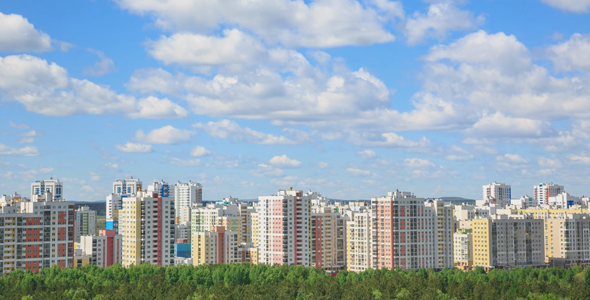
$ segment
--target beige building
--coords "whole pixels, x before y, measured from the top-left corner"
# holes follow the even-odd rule
[[[352,271],[359,272],[367,270],[372,265],[372,250],[371,227],[371,214],[370,210],[362,210],[354,212],[348,212],[349,221],[346,222],[347,252],[347,270]]]
[[[193,233],[191,249],[192,254],[193,264],[195,266],[206,264],[214,264],[221,263],[225,264],[232,263],[238,263],[242,261],[239,249],[239,236],[237,232],[233,231],[226,231],[225,226],[213,226],[207,231]]]
[[[127,197],[123,198],[122,210],[120,211],[119,222],[119,234],[122,235],[123,243],[123,265],[127,267],[133,264],[138,265],[144,263],[148,263],[161,266],[174,265],[174,249],[175,237],[174,224],[175,218],[174,199],[169,197],[161,197],[157,191],[138,191],[135,196]]]
[[[237,232],[241,241],[242,222],[242,218],[240,214],[239,206],[235,203],[224,201],[221,202],[209,203],[205,206],[198,205],[192,207],[191,216],[191,237],[197,232],[202,232],[209,231],[212,226],[222,226],[226,228],[226,231],[230,231]]]
[[[472,240],[472,229],[458,229],[454,235],[454,244],[453,248],[454,254],[454,266],[459,269],[464,270],[469,270],[473,265],[473,257],[472,253],[473,249]]]
[[[259,227],[259,223],[258,221],[259,217],[258,213],[255,212],[251,214],[252,226],[252,236],[251,234],[252,243],[254,247],[258,247],[258,239],[259,233],[258,235]]]
[[[311,220],[311,261],[310,265],[327,270],[339,270],[346,268],[346,227],[345,225],[346,217],[338,213],[332,211],[331,207],[314,207],[312,211]]]
[[[586,263],[590,262],[590,217],[586,214],[567,214],[566,218],[554,219],[545,219],[545,246],[546,260],[550,265],[555,264],[569,264]]]
[[[529,215],[495,215],[490,217],[472,220],[473,258],[473,265],[488,268],[506,267],[527,266],[541,266],[545,264],[544,241],[544,225],[543,220],[534,219]]]

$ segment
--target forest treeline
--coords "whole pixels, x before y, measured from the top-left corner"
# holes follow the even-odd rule
[[[276,266],[241,264],[198,266],[161,267],[145,264],[128,268],[117,265],[104,269],[91,265],[75,269],[44,268],[38,273],[16,270],[0,278],[0,300],[16,299],[20,300],[43,299],[91,299],[95,300],[118,299],[179,299],[183,300],[228,299],[270,299],[274,300],[297,299],[473,299],[528,299],[532,300],[575,299],[590,299],[590,267],[585,271],[580,267],[561,269],[516,268],[511,270],[493,270],[487,273],[481,268],[468,272],[448,268],[438,272],[423,269],[416,271],[392,270],[369,270],[359,273],[342,271],[336,276],[331,276],[318,269],[299,266]]]

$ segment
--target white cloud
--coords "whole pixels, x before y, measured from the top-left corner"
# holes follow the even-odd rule
[[[371,172],[367,170],[364,170],[356,168],[348,168],[345,170],[355,176],[367,176],[371,174]]]
[[[21,148],[13,148],[0,143],[0,155],[13,155],[34,156],[38,156],[39,152],[37,148],[32,146],[28,146]]]
[[[590,157],[586,156],[578,155],[569,155],[568,158],[572,161],[577,163],[590,164]]]
[[[3,101],[17,101],[24,105],[27,110],[47,116],[67,116],[79,114],[111,114],[124,113],[134,118],[173,118],[186,117],[188,114],[186,110],[175,104],[171,103],[168,99],[159,100],[150,97],[139,101],[132,96],[116,93],[105,86],[98,85],[87,80],[81,80],[69,77],[65,69],[53,63],[49,63],[42,59],[27,55],[0,57],[0,91],[3,95]]]
[[[318,165],[319,168],[323,169],[328,167],[329,166],[328,163],[323,162],[319,162]]]
[[[35,139],[31,137],[26,137],[28,138],[23,138],[18,140],[18,143],[22,144],[29,143],[34,143]]]
[[[259,164],[256,169],[251,170],[250,173],[255,176],[260,177],[279,177],[283,175],[284,174],[283,170],[275,168],[271,166],[264,164]]]
[[[286,176],[281,179],[274,178],[270,180],[271,183],[280,186],[291,186],[295,185],[297,178],[296,176]]]
[[[454,5],[453,1],[433,2],[429,7],[428,12],[424,14],[417,12],[407,20],[405,27],[405,32],[409,44],[414,45],[418,44],[429,38],[435,38],[440,40],[444,39],[449,31],[459,31],[470,30],[475,28],[484,21],[483,15],[475,19],[471,12],[461,10]]]
[[[161,37],[159,40],[148,43],[148,51],[151,56],[167,65],[172,64],[177,64],[185,66],[204,65],[237,64],[249,64],[254,63],[263,57],[267,55],[266,49],[259,41],[237,29],[229,29],[223,31],[223,37],[208,36],[204,35],[185,33],[178,33],[168,37]]]
[[[40,167],[39,172],[45,174],[50,173],[54,171],[54,168],[46,167],[45,168],[41,168]]]
[[[83,71],[84,75],[96,76],[100,76],[117,71],[118,70],[115,66],[113,61],[109,58],[101,51],[95,50],[90,48],[88,51],[97,55],[100,59],[100,61],[95,63],[93,66],[86,67]]]
[[[12,122],[14,121],[9,121],[9,123],[12,128],[19,129],[28,129],[29,127],[28,125],[24,124],[19,124]]]
[[[82,185],[82,190],[86,192],[93,192],[94,190],[95,189],[90,186],[86,185],[84,185],[83,187]]]
[[[434,164],[428,160],[424,159],[414,158],[408,158],[403,161],[403,165],[408,168],[412,170],[419,169],[425,170],[427,169],[431,169],[435,168],[435,164]]]
[[[301,162],[294,159],[289,159],[286,155],[283,155],[279,156],[275,156],[268,161],[274,166],[281,168],[296,168],[301,166],[302,164]]]
[[[453,154],[445,156],[445,159],[451,161],[466,161],[471,160],[474,158],[473,155],[462,155]]]
[[[542,0],[540,1],[550,6],[566,11],[577,13],[583,13],[587,12],[590,7],[590,0]]]
[[[376,155],[375,151],[368,149],[367,150],[357,151],[357,154],[363,158],[368,158],[375,157]]]
[[[115,170],[119,170],[119,168],[118,164],[114,163],[110,163],[110,162],[106,164],[105,163],[105,167],[107,167]]]
[[[497,156],[496,160],[497,159],[499,161],[505,161],[513,163],[528,163],[528,159],[526,159],[521,156],[517,154],[506,154],[502,156]]]
[[[474,124],[467,132],[471,135],[482,137],[543,137],[551,134],[551,125],[549,122],[531,119],[509,117],[500,113],[496,113],[493,115],[483,117]]]
[[[549,169],[553,169],[554,170],[561,167],[562,165],[559,159],[551,159],[543,157],[539,157],[538,159],[538,163],[541,168]]]
[[[35,29],[33,25],[20,15],[14,14],[4,14],[0,12],[0,51],[9,52],[42,52],[54,50],[52,49],[50,36],[42,32]]]
[[[130,118],[137,119],[135,118],[158,119],[162,118],[173,119],[188,118],[189,112],[184,108],[166,98],[160,99],[151,96],[144,99],[142,99],[137,103],[138,111],[132,112],[127,114]]]
[[[586,72],[590,72],[590,34],[583,35],[576,33],[571,36],[570,39],[560,44],[548,47],[546,50],[547,57],[552,61],[556,70],[561,71],[571,71],[580,70]]]
[[[120,7],[141,15],[153,15],[156,19],[155,24],[163,29],[182,32],[208,33],[225,25],[236,26],[260,36],[269,44],[280,43],[289,47],[306,47],[311,48],[334,47],[348,45],[366,45],[393,41],[394,37],[385,27],[397,17],[403,17],[402,3],[390,1],[376,1],[358,2],[354,0],[317,0],[307,4],[303,1],[274,0],[270,1],[258,0],[251,1],[231,0],[222,2],[212,1],[197,1],[169,0],[165,1],[153,0],[116,0]]]
[[[38,133],[34,130],[32,130],[21,134],[21,136],[28,137],[37,137],[38,135]]]
[[[161,128],[155,129],[147,134],[144,133],[143,130],[139,130],[136,132],[135,139],[139,142],[149,144],[175,144],[190,141],[193,132],[187,130],[177,129],[169,125],[168,125]]]
[[[91,172],[90,175],[90,180],[93,181],[100,181],[101,179],[100,175],[97,174],[93,172]]]
[[[194,156],[198,157],[206,155],[211,153],[211,152],[202,146],[198,145],[191,151],[191,155]]]
[[[173,164],[179,167],[185,167],[196,166],[200,165],[201,162],[200,159],[184,160],[182,160],[178,158],[173,158],[169,161]]]
[[[352,143],[360,146],[371,147],[385,147],[407,149],[412,149],[417,150],[429,148],[431,146],[431,142],[427,138],[423,137],[419,141],[408,140],[404,138],[404,137],[392,132],[388,133],[374,134],[376,133],[361,133],[353,132],[348,136],[347,140]]]
[[[119,150],[120,151],[130,153],[144,153],[151,152],[152,148],[152,146],[153,145],[128,142],[126,144],[122,145],[115,145],[115,148]]]
[[[255,144],[272,145],[292,145],[300,143],[300,141],[290,139],[284,136],[279,136],[256,131],[250,128],[242,127],[234,121],[230,120],[222,120],[217,122],[199,123],[193,124],[193,127],[204,131],[213,137],[223,139],[230,139],[236,142],[246,142]]]

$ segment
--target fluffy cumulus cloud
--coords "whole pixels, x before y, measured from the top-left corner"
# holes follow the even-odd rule
[[[193,124],[193,127],[202,130],[213,137],[223,139],[229,139],[238,142],[246,142],[255,144],[272,145],[291,145],[301,143],[303,138],[305,141],[308,137],[299,137],[299,139],[291,139],[281,135],[276,135],[260,132],[246,127],[242,127],[234,121],[228,120],[222,120],[217,122],[199,123]]]
[[[130,153],[144,153],[151,152],[152,148],[152,146],[148,144],[144,144],[128,142],[126,144],[122,145],[114,145],[116,146],[114,147],[120,151]]]
[[[143,130],[138,130],[135,135],[135,140],[141,143],[150,144],[176,144],[190,141],[193,132],[188,130],[174,128],[173,126],[168,125],[161,128],[155,129],[146,134]]]
[[[365,158],[371,158],[376,156],[376,155],[375,151],[368,149],[367,150],[357,151],[357,153],[360,157]]]
[[[191,151],[191,155],[196,157],[203,156],[210,154],[211,152],[204,147],[199,145],[198,145]]]
[[[354,176],[368,176],[372,173],[368,170],[366,170],[355,168],[347,168],[346,171]]]
[[[268,161],[273,165],[273,166],[281,168],[296,168],[301,166],[302,164],[300,161],[287,157],[287,155],[282,155],[280,156],[275,156]]]
[[[428,38],[435,38],[441,40],[445,38],[449,31],[466,30],[470,30],[475,28],[484,21],[483,15],[476,18],[471,12],[462,10],[457,7],[453,1],[448,0],[446,1],[431,3],[426,14],[418,12],[409,17],[405,25],[405,33],[407,37],[407,41],[411,46],[423,42]]]
[[[37,148],[32,146],[28,146],[20,148],[14,148],[0,143],[0,155],[13,155],[34,156],[38,156],[39,152]]]
[[[0,51],[9,52],[41,52],[54,50],[51,44],[51,39],[49,35],[34,28],[33,24],[29,23],[27,19],[20,15],[14,14],[4,14],[0,12]]]
[[[134,118],[142,117],[151,118],[159,117],[166,118],[186,117],[187,111],[166,99],[160,100],[153,98],[138,100],[133,96],[118,94],[105,86],[99,85],[87,80],[82,80],[69,77],[66,70],[54,63],[50,63],[40,58],[27,55],[17,55],[13,56],[0,57],[0,101],[18,101],[29,111],[49,116],[68,116],[78,114],[126,114]],[[149,106],[153,106],[159,110],[154,112],[154,108]]]
[[[589,11],[590,5],[590,0],[540,0],[544,3],[551,6],[565,11],[577,13],[584,13]]]
[[[260,177],[279,177],[283,175],[284,171],[278,168],[276,168],[272,166],[264,164],[259,164],[256,168],[250,171],[250,172],[253,176]]]
[[[396,38],[387,29],[394,19],[404,15],[401,3],[387,0],[369,1],[343,0],[317,0],[307,3],[301,0],[291,1],[287,0],[253,1],[233,0],[221,2],[216,1],[152,0],[117,0],[118,6],[138,14],[148,14],[154,17],[156,25],[166,30],[207,34],[225,25],[238,26],[261,37],[269,44],[279,43],[291,47],[309,47],[313,48],[334,47],[348,45],[366,45],[392,41]]]
[[[89,49],[90,52],[95,54],[99,57],[100,61],[95,63],[95,65],[88,67],[83,70],[84,75],[95,76],[101,76],[113,72],[117,71],[113,61],[105,55],[102,51],[98,51],[93,49]]]
[[[590,72],[590,34],[583,35],[576,33],[571,36],[570,39],[562,43],[547,48],[547,55],[552,61],[557,71],[579,71]]]

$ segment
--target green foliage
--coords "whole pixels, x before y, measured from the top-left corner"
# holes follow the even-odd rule
[[[343,271],[334,277],[318,269],[299,266],[276,266],[241,264],[199,266],[161,267],[146,264],[127,268],[117,265],[104,269],[90,265],[75,269],[46,268],[36,274],[19,270],[14,271],[0,278],[0,300],[67,299],[73,300],[80,299],[105,300],[116,299],[177,299],[181,300],[236,299],[294,299],[298,300],[325,299],[431,299],[452,300],[467,299],[546,300],[573,299],[590,299],[590,268],[585,270],[580,267],[568,269],[551,269],[517,268],[510,270],[492,270],[486,273],[482,267],[468,273],[453,269],[408,271],[404,270],[371,269],[360,273]]]

